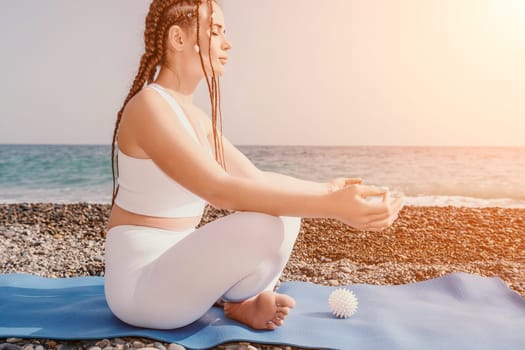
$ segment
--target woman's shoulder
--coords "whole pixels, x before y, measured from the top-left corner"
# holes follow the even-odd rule
[[[144,152],[137,151],[138,148],[136,139],[137,131],[141,129],[141,125],[151,112],[151,106],[155,106],[155,96],[148,91],[149,89],[142,89],[129,100],[124,107],[119,128],[118,139],[118,143],[120,147],[126,154],[134,156],[138,158],[144,158],[145,156]]]
[[[125,110],[132,110],[134,111],[138,109],[149,108],[155,106],[160,99],[160,96],[151,89],[149,88],[143,88],[133,96],[128,102],[126,106]]]
[[[147,88],[143,88],[128,101],[123,111],[123,119],[126,119],[130,125],[139,125],[155,117],[160,123],[163,118],[164,122],[168,121],[167,115],[170,108],[167,104],[165,104],[161,96],[152,89]]]
[[[139,124],[146,121],[142,119],[148,119],[154,117],[162,119],[163,118],[169,119],[171,110],[169,106],[159,93],[150,88],[143,88],[128,101],[124,110],[127,119],[131,121],[133,120],[132,124]],[[191,111],[191,116],[197,119],[205,130],[206,136],[210,135],[212,131],[212,126],[211,121],[206,112],[197,106],[193,105]]]

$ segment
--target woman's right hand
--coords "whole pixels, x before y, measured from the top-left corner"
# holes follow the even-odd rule
[[[388,191],[374,186],[369,186],[358,184],[352,184],[334,192],[330,193],[335,213],[335,218],[350,226],[362,231],[381,231],[391,225],[397,218],[399,212],[403,205],[403,197],[396,198],[391,200]],[[372,203],[365,201],[368,196],[383,196],[382,202]]]

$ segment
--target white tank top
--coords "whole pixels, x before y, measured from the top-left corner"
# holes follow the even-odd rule
[[[119,148],[118,153],[118,160],[119,174],[118,179],[119,189],[115,201],[118,206],[131,212],[144,215],[160,217],[189,217],[202,215],[207,202],[181,185],[164,172],[150,159],[139,159],[124,154]],[[147,86],[157,91],[170,105],[178,118],[200,146],[198,138],[182,109],[174,98],[158,84],[152,83]],[[208,144],[209,154],[213,156],[211,149]]]

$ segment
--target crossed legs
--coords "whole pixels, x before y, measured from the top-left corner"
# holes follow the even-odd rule
[[[107,258],[106,289],[108,303],[117,317],[128,323],[138,326],[162,329],[182,327],[200,318],[220,298],[226,301],[225,308],[226,315],[258,329],[263,328],[272,329],[281,324],[278,320],[284,318],[294,303],[293,298],[271,292],[288,260],[300,229],[301,219],[297,217],[274,216],[255,212],[237,212],[209,223],[177,239],[177,232],[157,234],[154,229],[146,228],[144,232],[118,237],[124,232],[113,232],[108,238],[106,249]],[[135,241],[127,246],[138,250],[112,258],[113,250],[119,249],[119,238]],[[127,293],[118,289],[126,286],[108,280],[120,273],[126,273],[133,283],[127,281]],[[125,259],[133,260],[131,264],[122,264]],[[142,264],[136,262],[142,256],[144,260]],[[127,295],[120,297],[114,294],[123,294]]]

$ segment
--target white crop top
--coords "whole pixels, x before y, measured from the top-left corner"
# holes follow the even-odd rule
[[[189,217],[202,215],[207,202],[181,185],[169,176],[156,165],[152,159],[144,159],[136,158],[126,155],[119,148],[118,153],[118,162],[119,172],[118,179],[119,189],[115,201],[118,206],[128,211],[144,215],[160,217]],[[152,83],[147,86],[157,91],[170,105],[184,126],[200,146],[198,138],[182,109],[174,98],[158,84]],[[208,144],[209,153],[212,155],[211,149]]]

